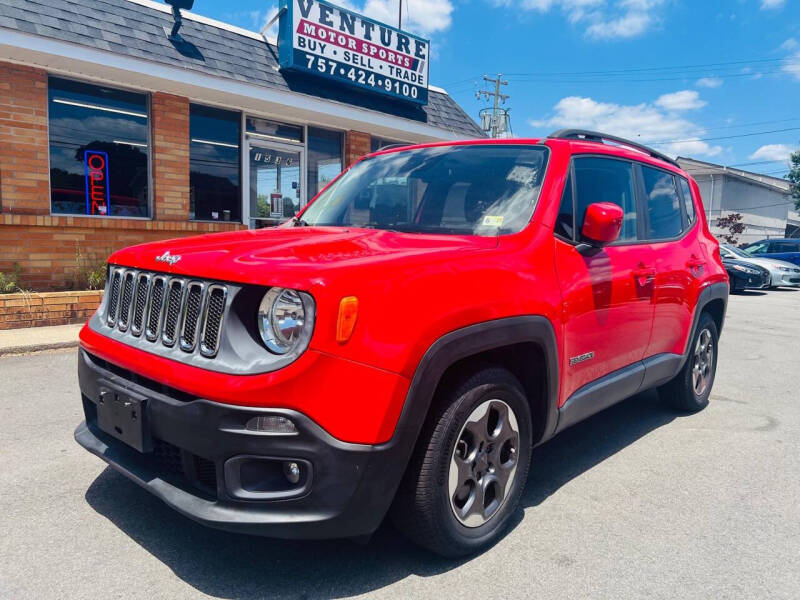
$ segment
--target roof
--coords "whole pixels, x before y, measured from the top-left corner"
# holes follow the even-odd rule
[[[166,33],[174,23],[168,5],[142,0],[0,0],[0,27],[131,57],[282,91],[289,91],[352,105],[411,120],[469,137],[484,137],[483,131],[447,93],[437,88],[430,88],[428,106],[414,105],[331,83],[325,80],[279,70],[277,45],[255,33],[186,12],[180,34],[189,43],[179,48],[169,41]]]
[[[784,179],[738,169],[685,157],[678,157],[678,161],[682,168],[694,177],[706,175],[724,175],[739,179],[755,185],[759,185],[781,193],[788,194],[790,191],[790,182]]]

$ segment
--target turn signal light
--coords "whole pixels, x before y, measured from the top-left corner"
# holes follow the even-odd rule
[[[336,332],[336,341],[343,344],[349,340],[353,332],[357,320],[358,310],[358,299],[354,296],[343,297],[340,303]]]

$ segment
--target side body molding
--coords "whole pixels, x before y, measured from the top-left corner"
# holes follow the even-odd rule
[[[674,354],[666,353],[654,355],[610,373],[585,385],[573,393],[560,409],[555,434],[619,402],[636,394],[661,385],[667,382],[680,372],[691,351],[690,345],[696,331],[700,316],[707,305],[714,300],[722,300],[724,306],[720,323],[720,333],[724,319],[728,295],[728,284],[716,283],[708,286],[701,293],[695,308],[691,329],[683,354]]]

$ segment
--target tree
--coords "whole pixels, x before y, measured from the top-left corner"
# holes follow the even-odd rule
[[[791,182],[791,194],[795,202],[795,208],[800,211],[800,150],[791,154],[791,167],[789,173],[785,176]]]
[[[741,222],[743,218],[742,214],[738,213],[731,213],[726,216],[718,218],[716,225],[721,229],[726,230],[726,232],[719,235],[725,243],[732,245],[737,245],[738,241],[738,235],[744,232],[747,227]]]

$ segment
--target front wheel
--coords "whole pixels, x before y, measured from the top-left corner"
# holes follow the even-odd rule
[[[677,376],[672,380],[658,389],[660,396],[679,410],[694,412],[700,411],[708,405],[709,399],[715,376],[717,361],[718,332],[716,324],[712,317],[707,313],[702,313],[695,334],[691,342],[689,355],[683,367]]]
[[[521,384],[511,373],[502,368],[488,367],[478,371],[440,399],[432,409],[393,505],[391,516],[397,529],[416,543],[444,556],[455,557],[473,553],[492,545],[503,535],[520,500],[527,478],[532,446],[532,429],[530,409]]]

